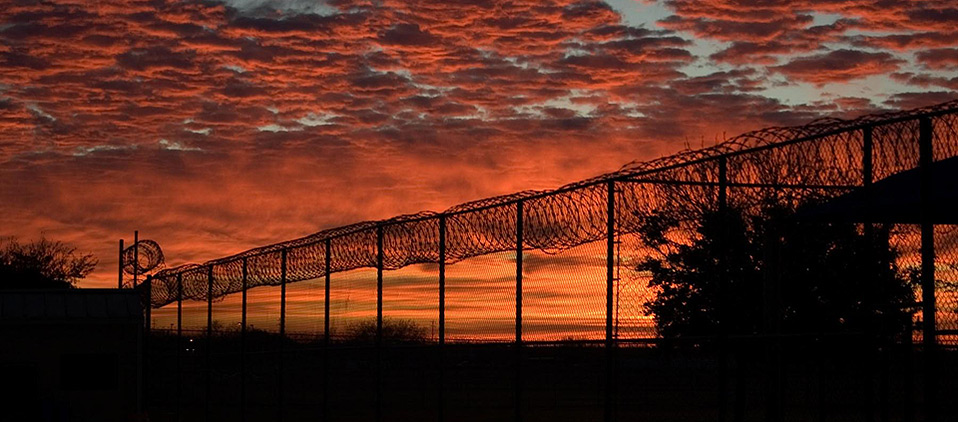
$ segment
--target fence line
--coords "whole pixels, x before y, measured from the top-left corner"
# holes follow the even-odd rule
[[[638,334],[637,327],[625,327],[626,336],[619,334],[622,287],[622,238],[637,235],[657,218],[668,217],[681,223],[671,234],[674,244],[687,244],[695,235],[692,226],[706,212],[731,208],[752,210],[770,201],[793,204],[813,199],[832,198],[891,175],[916,168],[921,169],[921,204],[924,214],[933,207],[931,164],[958,155],[958,100],[926,108],[843,121],[831,119],[791,128],[771,128],[744,134],[714,147],[624,166],[621,170],[549,191],[528,191],[456,205],[442,213],[426,212],[341,227],[200,264],[190,264],[158,271],[143,285],[153,309],[177,303],[177,339],[183,339],[183,301],[206,301],[205,344],[213,341],[213,302],[242,291],[240,400],[244,410],[247,402],[246,354],[248,290],[260,286],[279,286],[279,337],[287,338],[287,284],[323,278],[323,410],[325,419],[329,389],[327,352],[333,337],[331,330],[331,293],[343,289],[331,286],[332,274],[363,268],[375,268],[375,420],[382,419],[384,324],[384,272],[420,264],[437,264],[435,286],[424,289],[438,300],[439,415],[443,414],[444,363],[447,342],[448,266],[475,257],[497,253],[513,254],[515,307],[513,313],[515,356],[515,420],[523,420],[523,345],[542,341],[523,331],[530,318],[524,314],[524,293],[531,289],[524,277],[530,268],[541,264],[530,250],[554,254],[591,243],[604,244],[604,302],[601,334],[589,332],[583,340],[600,342],[605,349],[603,418],[607,421],[615,420],[618,377],[617,345],[655,335],[651,332]],[[925,415],[935,415],[935,352],[938,333],[958,328],[956,318],[937,319],[935,228],[930,221],[920,224],[921,336],[925,353],[923,376]],[[730,372],[724,312],[728,302],[720,290],[719,357],[717,398],[720,420],[726,419]],[[279,420],[283,420],[285,342],[279,342]],[[639,309],[638,298],[630,297],[627,321],[634,325]],[[777,342],[774,317],[770,316],[762,335]],[[648,256],[649,250],[641,245],[625,252],[633,258]],[[782,398],[780,388],[767,409],[773,417]],[[211,347],[204,348],[207,369],[212,365]],[[212,396],[209,370],[206,374],[206,398]],[[564,317],[563,324],[580,324],[575,315]],[[589,281],[575,278],[569,286],[584,285]],[[207,400],[205,412],[209,421],[211,400]],[[550,342],[562,331],[558,324]],[[180,364],[181,344],[177,351],[178,369]]]
[[[655,160],[628,164],[618,171],[549,191],[527,191],[457,205],[441,213],[425,212],[379,221],[369,221],[322,231],[302,238],[258,248],[201,264],[189,264],[162,270],[153,276],[154,281],[150,297],[153,307],[161,307],[176,300],[176,274],[186,274],[185,296],[192,300],[205,300],[205,283],[193,275],[214,268],[214,297],[241,292],[241,264],[245,258],[250,265],[249,287],[281,284],[281,255],[285,249],[290,255],[287,283],[324,276],[325,270],[322,266],[325,240],[335,241],[329,271],[334,273],[365,267],[376,268],[376,232],[381,229],[385,235],[384,269],[395,269],[418,263],[438,263],[438,220],[443,215],[448,223],[447,265],[474,256],[512,250],[506,235],[513,230],[501,226],[504,222],[515,221],[515,203],[525,202],[531,218],[524,223],[528,232],[527,249],[559,251],[604,238],[604,185],[609,182],[638,181],[655,186],[682,184],[711,186],[717,182],[716,168],[720,157],[730,163],[728,187],[769,186],[838,191],[862,185],[860,178],[854,176],[859,165],[846,160],[861,155],[861,137],[852,133],[882,128],[876,135],[885,146],[874,159],[881,173],[918,167],[908,162],[909,146],[887,139],[896,135],[914,139],[914,122],[922,118],[944,122],[950,129],[940,134],[938,142],[949,147],[935,152],[953,156],[957,143],[952,122],[958,109],[958,100],[930,107],[897,113],[869,116],[847,121],[829,119],[797,127],[765,129],[747,133],[710,148],[685,152]],[[646,205],[637,195],[633,207],[684,208],[699,206],[703,200],[692,198],[669,204],[666,197],[651,198]],[[621,226],[626,233],[633,232],[641,222]],[[838,165],[827,162],[833,159],[847,161]],[[781,173],[785,169],[798,170],[791,175]],[[798,153],[791,158],[780,155]]]

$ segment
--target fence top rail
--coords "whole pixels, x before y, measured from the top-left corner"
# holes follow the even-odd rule
[[[633,181],[641,177],[686,167],[805,142],[811,142],[853,131],[958,113],[958,99],[948,102],[911,110],[867,115],[849,120],[829,118],[815,120],[802,126],[782,127],[770,127],[742,134],[710,147],[695,150],[687,149],[672,155],[646,161],[633,161],[623,166],[617,171],[566,185],[555,189],[538,191],[530,190],[472,201],[456,205],[442,212],[425,211],[413,214],[402,215],[383,220],[361,222],[325,230],[299,238],[255,248],[229,256],[200,263],[191,263],[165,269],[155,274],[153,278],[168,279],[202,268],[227,264],[288,249],[310,246],[384,227],[425,222],[502,207],[512,206],[520,202],[534,200],[617,181]]]

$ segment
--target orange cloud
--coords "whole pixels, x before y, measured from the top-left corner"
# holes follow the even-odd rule
[[[813,66],[833,66],[822,78],[837,81],[896,70],[901,56],[887,52],[818,54],[824,42],[868,43],[899,42],[869,38],[842,39],[848,28],[911,30],[916,41],[882,49],[910,49],[931,44],[952,48],[947,7],[934,3],[934,13],[920,13],[905,5],[887,13],[873,11],[863,2],[836,4],[808,2],[796,8],[781,2],[753,9],[743,2],[665,2],[675,16],[666,27],[631,26],[607,3],[592,0],[443,2],[331,2],[322,10],[245,8],[231,2],[108,0],[93,5],[81,2],[11,3],[0,10],[0,235],[34,238],[41,234],[71,242],[99,256],[101,264],[87,286],[110,286],[115,280],[116,240],[136,230],[162,244],[171,265],[204,260],[343,224],[429,209],[443,209],[460,202],[527,189],[548,188],[615,169],[633,159],[652,158],[684,148],[711,144],[723,136],[769,125],[795,124],[815,117],[881,108],[882,97],[855,96],[839,109],[819,102],[797,106],[767,94],[769,67],[790,81],[817,80]],[[690,33],[705,39],[735,41],[712,57],[702,55]],[[841,20],[823,26],[808,22],[810,12],[841,13]],[[928,52],[916,55],[927,67],[946,66],[945,55]],[[890,107],[912,102],[904,94],[891,98]],[[840,54],[851,59],[849,67],[828,57]],[[912,31],[923,25],[928,36]]]

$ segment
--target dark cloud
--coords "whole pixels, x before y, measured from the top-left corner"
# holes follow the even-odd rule
[[[902,83],[927,88],[931,87],[940,88],[945,88],[958,91],[958,76],[948,77],[935,76],[927,74],[918,74],[909,72],[891,73],[891,78]]]
[[[915,54],[918,62],[928,69],[945,70],[958,70],[958,48],[943,48],[939,49],[935,49],[920,51]]]
[[[908,10],[907,15],[909,19],[919,24],[929,24],[947,26],[953,26],[955,22],[958,22],[958,7],[939,8],[931,7],[913,8]]]
[[[441,41],[439,38],[421,29],[418,24],[406,23],[402,23],[394,26],[385,31],[378,40],[385,45],[416,46],[434,46]]]
[[[183,52],[175,52],[166,47],[158,46],[160,47],[154,47],[130,50],[117,56],[117,64],[122,67],[133,70],[144,70],[156,68],[192,69],[194,66],[195,53],[189,51]]]
[[[51,64],[51,62],[41,57],[37,57],[21,51],[13,50],[14,51],[0,52],[0,66],[11,69],[20,68],[39,70],[47,69]]]
[[[958,32],[953,29],[949,29],[941,32],[923,32],[907,33],[887,35],[855,35],[842,37],[841,40],[847,42],[856,47],[889,49],[894,50],[908,50],[943,47],[950,47],[954,46],[958,37]]]
[[[770,21],[744,21],[697,18],[690,19],[677,15],[673,15],[659,22],[663,27],[675,30],[693,32],[697,37],[712,38],[725,41],[751,40],[762,41],[769,41],[782,36],[785,32],[805,27],[812,22],[812,17],[808,15],[785,15],[778,19]]]
[[[955,100],[958,96],[954,91],[928,91],[924,92],[909,92],[892,95],[885,103],[889,106],[896,109],[906,109],[920,107],[932,104]]]
[[[874,75],[886,74],[897,70],[904,61],[887,52],[872,53],[855,50],[841,49],[822,54],[797,58],[783,65],[770,68],[772,70],[783,74],[794,80],[802,81],[820,85],[836,82],[845,82]]]
[[[267,91],[263,88],[249,82],[235,79],[231,79],[226,84],[222,91],[225,96],[232,97],[252,97],[265,95]]]
[[[665,4],[674,14],[659,22],[664,27],[693,34],[697,37],[731,42],[730,46],[712,56],[713,60],[737,64],[756,63],[768,65],[793,55],[814,52],[829,43],[850,44],[857,47],[903,50],[954,46],[957,40],[953,23],[958,10],[951,0],[933,0],[918,2],[892,2],[881,0],[834,1],[830,0],[766,1],[757,2],[738,0],[664,0]],[[814,25],[815,15],[828,15],[839,16],[833,23]],[[849,34],[853,29],[865,34]]]

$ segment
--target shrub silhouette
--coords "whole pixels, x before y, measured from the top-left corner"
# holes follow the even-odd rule
[[[420,344],[425,343],[429,340],[428,329],[409,319],[391,318],[385,317],[383,320],[382,335],[383,343],[388,344]],[[345,341],[357,343],[376,343],[377,323],[375,319],[361,321],[348,326],[345,337]]]
[[[914,312],[914,282],[895,266],[896,250],[887,246],[887,228],[877,228],[870,236],[857,225],[800,222],[795,217],[795,210],[784,207],[766,207],[759,216],[749,217],[739,210],[706,212],[698,221],[693,241],[683,244],[671,241],[667,233],[680,225],[675,217],[654,217],[642,234],[647,245],[659,251],[659,255],[645,260],[636,269],[651,274],[649,285],[658,295],[646,304],[646,313],[653,316],[659,333],[666,338],[716,336],[723,318],[727,335],[746,335],[764,332],[769,303],[777,303],[781,333],[859,332],[891,340],[908,332]],[[770,296],[770,283],[776,284],[777,294]]]

